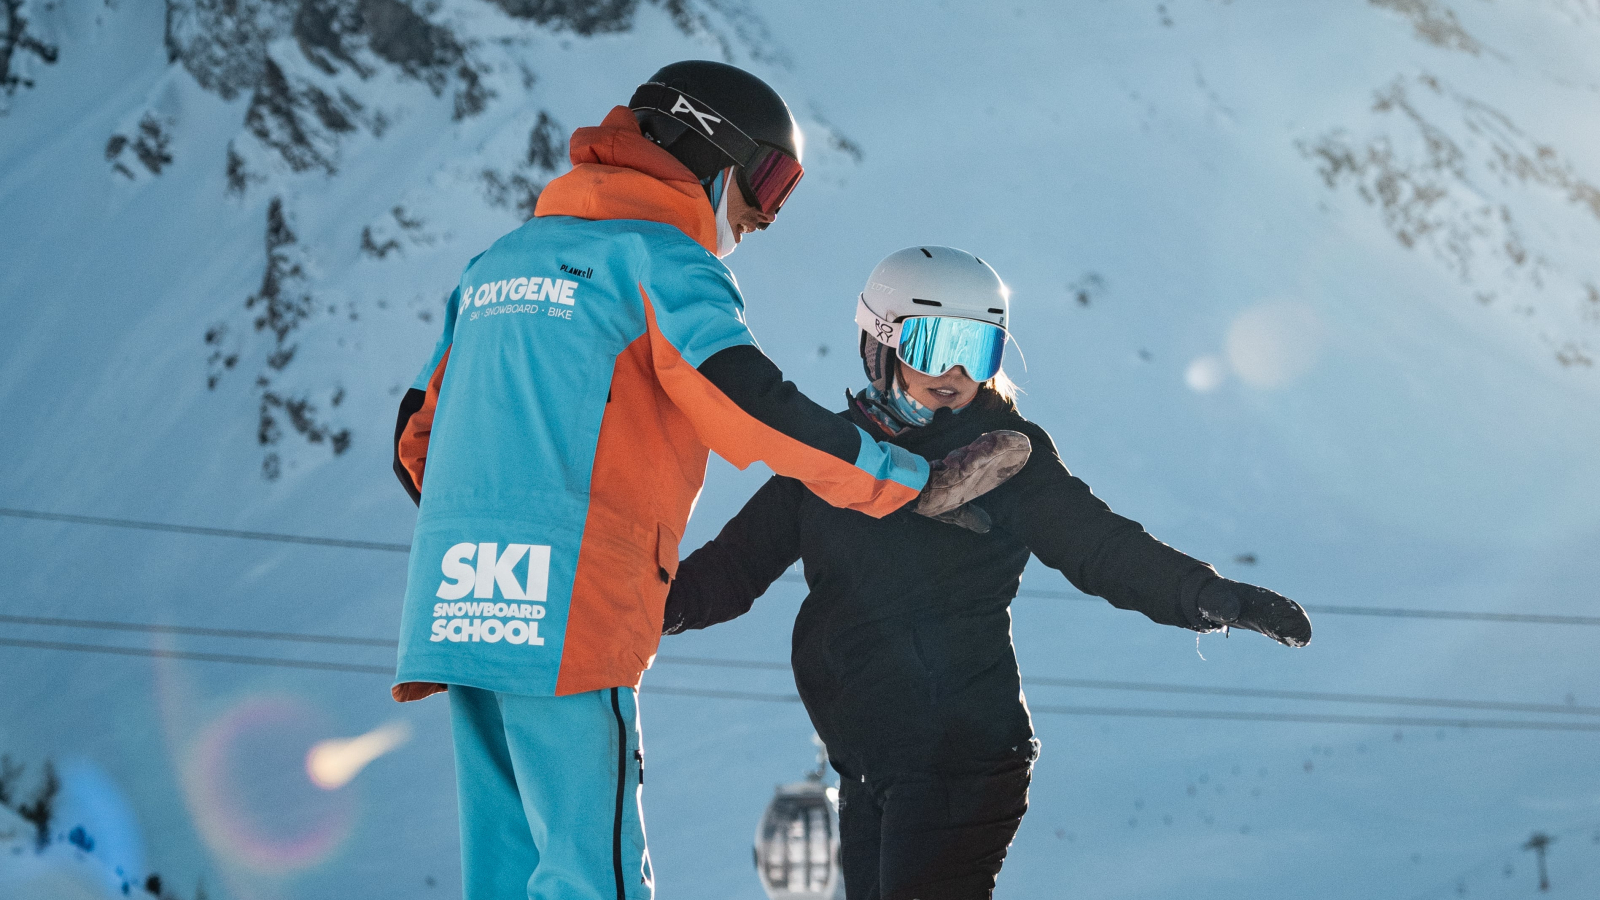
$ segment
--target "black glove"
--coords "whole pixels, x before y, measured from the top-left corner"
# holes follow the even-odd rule
[[[1290,647],[1305,647],[1311,639],[1312,629],[1308,616],[1297,603],[1273,591],[1250,584],[1218,578],[1203,587],[1197,599],[1198,610],[1206,624],[1223,628],[1240,628],[1260,633]]]

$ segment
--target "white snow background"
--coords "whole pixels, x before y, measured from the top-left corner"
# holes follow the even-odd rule
[[[521,221],[518,199],[565,168],[566,135],[599,119],[657,67],[678,58],[726,58],[765,77],[789,99],[807,134],[807,177],[777,224],[730,257],[764,348],[807,394],[831,406],[863,379],[854,351],[853,300],[877,258],[916,242],[963,246],[992,263],[1011,286],[1024,412],[1052,432],[1069,467],[1162,540],[1312,607],[1316,641],[1292,652],[1249,633],[1201,638],[1077,596],[1057,573],[1035,566],[1012,610],[1023,677],[1112,681],[1121,687],[1026,684],[1044,754],[997,897],[1374,898],[1536,896],[1532,833],[1549,833],[1550,897],[1600,896],[1600,765],[1594,586],[1600,571],[1600,255],[1600,4],[1590,0],[1217,0],[739,5],[733,0],[548,4],[609,12],[624,28],[584,35],[571,18],[515,19],[489,0],[412,3],[429,24],[449,30],[462,61],[411,71],[365,46],[319,64],[289,33],[296,2],[6,1],[34,44],[13,49],[0,133],[0,684],[0,751],[28,767],[9,806],[28,800],[47,759],[63,779],[46,850],[12,809],[0,808],[0,896],[39,898],[138,896],[155,871],[168,898],[459,897],[453,772],[445,701],[395,706],[383,675],[258,664],[291,659],[381,669],[392,664],[405,554],[21,517],[19,511],[405,544],[415,515],[388,468],[394,409],[436,339],[442,300],[468,258]],[[811,764],[810,730],[799,704],[696,694],[792,695],[784,662],[800,585],[781,582],[741,621],[666,641],[643,689],[647,824],[660,897],[759,898],[749,840],[770,791]],[[170,35],[247,33],[227,12],[266,30],[265,51],[300,107],[273,121],[256,57],[225,46],[211,57],[255,67],[257,80],[225,91],[168,54]],[[400,720],[412,738],[331,792],[307,780],[306,751]],[[698,547],[767,476],[714,461],[684,547]],[[91,621],[370,638],[370,645],[87,627]],[[1590,617],[1561,624],[1360,614],[1349,607]],[[261,301],[271,207],[295,240],[276,246],[281,306]],[[295,314],[282,342],[253,322],[267,307]],[[310,129],[285,150],[263,137],[292,120]],[[544,113],[557,165],[528,153]],[[1249,696],[1238,689],[1369,696],[1343,700]],[[1132,691],[1129,682],[1226,689],[1215,694]],[[1554,724],[1555,729],[1445,726],[1459,720]],[[1379,704],[1370,694],[1480,706]],[[81,825],[94,849],[66,840]]]

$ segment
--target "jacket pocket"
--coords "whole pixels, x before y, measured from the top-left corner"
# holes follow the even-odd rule
[[[657,523],[657,559],[660,576],[663,582],[668,583],[675,577],[679,563],[680,538],[671,528],[664,523]]]

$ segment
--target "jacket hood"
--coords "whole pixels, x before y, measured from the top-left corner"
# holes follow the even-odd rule
[[[569,153],[574,170],[551,181],[539,196],[535,216],[563,215],[592,220],[631,219],[658,222],[676,227],[713,254],[717,246],[715,215],[703,187],[686,166],[642,134],[632,111],[622,105],[613,108],[599,126],[578,128],[571,137]]]

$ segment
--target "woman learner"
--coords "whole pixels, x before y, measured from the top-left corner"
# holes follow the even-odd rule
[[[876,266],[857,305],[861,353],[869,385],[850,399],[843,416],[872,435],[934,461],[952,455],[985,431],[1013,430],[1031,439],[1032,457],[1012,480],[962,509],[965,528],[950,528],[903,510],[880,519],[829,506],[792,478],[772,477],[716,537],[682,561],[667,600],[664,633],[702,628],[740,616],[795,560],[803,560],[809,591],[794,624],[792,662],[797,689],[839,775],[842,853],[847,900],[988,898],[1023,813],[1037,745],[1021,692],[1008,611],[1030,554],[1063,573],[1076,588],[1163,624],[1204,632],[1226,627],[1252,629],[1293,648],[1308,644],[1312,627],[1300,606],[1273,591],[1221,578],[1211,567],[1152,538],[1139,524],[1115,513],[1064,467],[1047,432],[1020,414],[1000,364],[1009,318],[1008,291],[992,268],[964,250],[928,245],[899,251]]]

